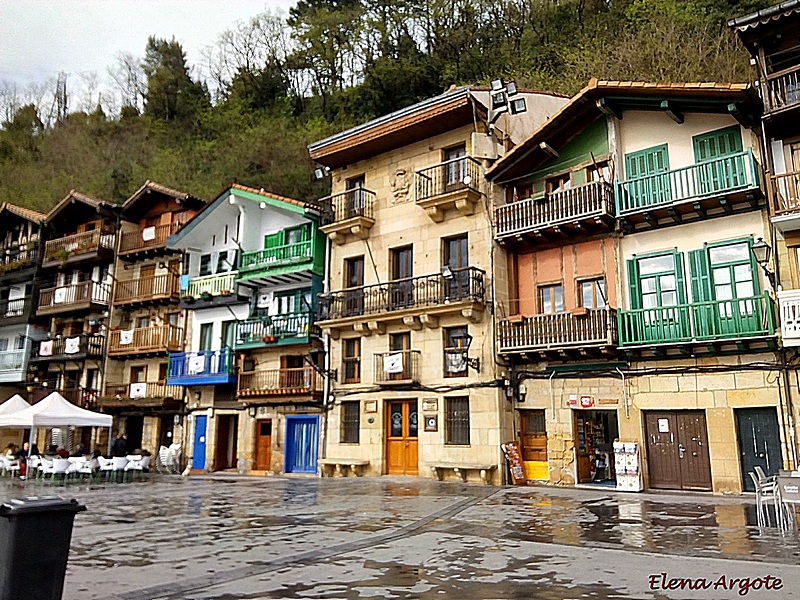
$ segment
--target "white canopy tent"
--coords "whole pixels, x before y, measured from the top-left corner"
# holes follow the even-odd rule
[[[19,395],[15,394],[0,405],[0,416],[10,415],[31,407],[32,406]]]
[[[9,427],[30,428],[31,435],[30,444],[31,449],[34,429],[41,426],[46,428],[75,426],[86,427],[103,427],[112,428],[113,416],[86,410],[72,404],[57,392],[53,392],[41,401],[20,411],[9,414],[0,414],[0,427]],[[111,442],[111,435],[109,435],[109,453]]]

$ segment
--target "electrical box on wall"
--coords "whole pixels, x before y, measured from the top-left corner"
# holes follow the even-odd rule
[[[473,132],[471,135],[471,140],[472,156],[477,159],[486,159],[493,160],[498,158],[497,147],[497,143],[492,135]]]

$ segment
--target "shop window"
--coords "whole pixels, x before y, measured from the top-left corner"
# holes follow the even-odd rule
[[[596,278],[588,280],[579,281],[580,306],[591,309],[603,308],[607,306],[607,302],[605,284],[604,278]]]
[[[470,426],[469,403],[468,397],[456,397],[452,398],[445,398],[445,445],[470,445]]]
[[[343,361],[344,383],[360,383],[361,349],[360,338],[344,339],[344,356]]]
[[[539,302],[539,310],[540,314],[553,314],[564,311],[563,296],[563,286],[560,284],[549,284],[551,285],[540,286],[538,290]]]
[[[340,443],[358,444],[360,432],[360,401],[343,401],[341,404],[341,428]]]

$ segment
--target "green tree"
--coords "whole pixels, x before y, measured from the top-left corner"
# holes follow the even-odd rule
[[[147,42],[143,66],[147,87],[144,110],[146,116],[165,121],[180,121],[194,118],[199,111],[210,104],[208,93],[201,83],[192,80],[186,61],[186,56],[181,46],[174,38],[169,41],[151,36]]]

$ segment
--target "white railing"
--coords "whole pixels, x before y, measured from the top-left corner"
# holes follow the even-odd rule
[[[778,293],[779,305],[780,323],[782,334],[783,345],[789,347],[800,346],[800,290],[783,290]]]

